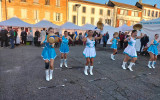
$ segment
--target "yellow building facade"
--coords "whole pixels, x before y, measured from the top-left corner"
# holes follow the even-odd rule
[[[69,0],[68,3],[68,21],[80,26],[84,25],[85,24],[89,24],[96,25],[99,20],[103,22],[104,24],[108,24],[112,26],[113,26],[113,16],[114,10],[113,12],[113,7],[110,7],[104,4],[101,4],[87,1],[79,0]],[[78,18],[78,22],[77,20]]]
[[[60,25],[64,24],[67,20],[67,10],[68,0],[2,0],[1,9],[1,20],[3,21],[10,18],[15,16],[26,22],[33,24],[34,24],[44,19],[53,22],[55,24]]]

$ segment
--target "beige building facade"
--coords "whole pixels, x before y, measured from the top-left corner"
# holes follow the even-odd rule
[[[99,20],[100,20],[105,24],[107,24],[113,26],[113,15],[114,11],[113,7],[110,7],[104,4],[100,4],[86,1],[80,0],[69,0],[68,3],[68,21],[80,26],[84,25],[85,24],[89,24],[96,25]],[[78,22],[77,20],[78,18]]]
[[[155,19],[160,17],[160,9],[157,8],[157,4],[153,5],[145,4],[141,2],[143,1],[140,0],[140,1],[136,3],[136,6],[141,9],[142,9],[142,13],[143,11],[142,15],[142,19],[146,20],[150,20]]]

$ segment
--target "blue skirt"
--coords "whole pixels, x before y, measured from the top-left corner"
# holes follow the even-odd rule
[[[41,55],[44,60],[49,60],[50,62],[50,59],[55,59],[56,57],[57,56],[54,48],[51,48],[45,47],[43,50]]]
[[[66,44],[62,43],[59,50],[60,50],[61,53],[69,53],[69,48],[68,44]]]
[[[148,49],[147,51],[153,53],[154,55],[158,55],[158,50],[157,46],[153,45],[151,45]]]
[[[117,49],[117,44],[112,44],[111,47],[113,49]]]

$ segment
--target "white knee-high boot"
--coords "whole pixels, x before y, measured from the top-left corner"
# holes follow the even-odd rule
[[[50,80],[49,77],[49,69],[46,69],[45,72],[46,76],[46,80],[49,81]]]
[[[90,75],[93,75],[92,69],[93,71],[93,66],[90,66]]]
[[[68,67],[67,63],[67,59],[64,59],[64,63],[65,67]]]
[[[88,75],[88,71],[87,73],[88,69],[88,66],[85,66],[84,73],[86,75]]]
[[[130,61],[130,65],[128,67],[130,71],[133,71],[132,66],[136,64],[131,62]]]
[[[60,66],[61,68],[63,65],[63,59],[61,59]]]
[[[49,77],[50,75],[50,81],[52,78],[53,74],[53,70],[50,69],[50,73]]]
[[[114,60],[115,60],[114,57],[116,55],[111,54],[111,59]]]
[[[123,69],[127,69],[126,68],[125,66],[127,62],[123,62],[122,67]]]
[[[148,67],[151,68],[152,68],[151,65],[152,61],[149,61],[148,63]]]
[[[155,68],[156,61],[153,61],[152,64],[152,68]]]

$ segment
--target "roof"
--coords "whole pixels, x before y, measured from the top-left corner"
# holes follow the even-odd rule
[[[98,6],[108,8],[112,8],[113,10],[113,7],[111,7],[105,4],[102,4],[93,2],[81,0],[67,0],[70,2],[79,2],[85,4],[89,4]]]
[[[141,9],[135,6],[127,4],[117,2],[113,1],[109,1],[111,2],[116,6],[128,8],[132,9],[141,10]]]
[[[139,4],[145,7],[156,9],[160,9],[156,7],[155,7],[152,5],[141,3],[138,2]]]

